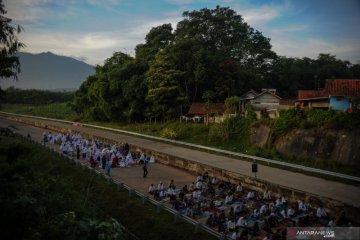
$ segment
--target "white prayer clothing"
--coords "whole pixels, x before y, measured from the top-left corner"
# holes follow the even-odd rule
[[[266,213],[267,209],[267,207],[265,204],[261,206],[260,210],[260,214],[262,214]]]
[[[326,217],[327,215],[326,211],[322,208],[318,208],[317,211],[317,215],[316,213],[317,217],[321,218],[322,217]]]
[[[231,229],[235,229],[235,222],[234,222],[230,220],[227,222],[227,228],[231,230]]]
[[[245,217],[240,217],[237,222],[236,225],[236,226],[245,227],[246,226],[246,222],[244,218]]]

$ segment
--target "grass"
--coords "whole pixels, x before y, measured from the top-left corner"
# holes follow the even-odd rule
[[[12,146],[16,146],[17,153],[23,153],[19,158],[24,160],[24,165],[20,167],[13,174],[22,178],[20,170],[26,168],[31,168],[31,173],[43,174],[47,175],[49,179],[58,178],[66,181],[67,185],[66,191],[75,191],[77,196],[80,196],[80,203],[87,207],[87,211],[91,210],[96,215],[105,218],[113,218],[122,224],[125,228],[139,239],[176,239],[214,239],[216,238],[202,231],[194,232],[194,226],[186,222],[179,220],[174,224],[174,215],[162,210],[158,212],[155,206],[149,203],[143,204],[141,199],[135,196],[129,197],[128,191],[122,190],[118,191],[115,184],[109,184],[88,171],[84,171],[50,151],[32,143],[20,139],[5,137],[0,137],[0,161],[2,167],[6,158],[4,156]],[[4,176],[4,168],[0,168],[0,176]],[[66,198],[66,201],[72,202],[76,200]],[[49,199],[48,205],[53,204]],[[65,191],[62,196],[67,196]],[[52,200],[52,195],[48,197]],[[33,202],[38,200],[34,199]]]
[[[44,105],[34,105],[12,104],[3,104],[1,105],[2,109],[0,110],[4,111],[14,113],[30,115],[45,117],[61,119],[70,120],[76,120],[77,117],[75,112],[66,104],[68,103],[52,103],[54,104]]]

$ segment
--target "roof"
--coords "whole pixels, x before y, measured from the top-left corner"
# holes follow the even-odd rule
[[[324,89],[314,90],[299,90],[298,93],[298,99],[303,100],[308,99],[321,98],[328,97],[332,95],[340,95],[344,96],[353,97],[360,96],[360,79],[327,79],[325,83],[325,87]]]
[[[307,99],[326,97],[326,93],[325,89],[320,89],[318,90],[298,90],[298,99]]]
[[[255,96],[259,94],[258,93],[252,89],[250,90],[242,95],[241,94],[240,99],[245,99],[243,100],[247,99],[251,99]],[[251,96],[252,95],[254,96]]]
[[[192,103],[188,112],[188,114],[200,115],[204,115],[207,114],[205,104],[206,106],[206,103],[202,103],[196,102],[197,103]],[[208,113],[211,114],[222,114],[224,113],[226,108],[224,103],[210,103]]]
[[[337,95],[356,96],[360,96],[360,79],[338,79],[334,80],[326,80],[325,87],[329,95]]]
[[[254,97],[254,99],[255,99],[267,93],[271,95],[276,98],[281,99],[283,99],[281,97],[269,91],[264,91]]]

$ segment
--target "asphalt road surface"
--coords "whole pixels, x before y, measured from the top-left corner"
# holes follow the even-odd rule
[[[161,142],[106,131],[79,126],[73,126],[69,124],[54,122],[43,120],[35,120],[38,122],[42,122],[48,125],[52,125],[72,129],[76,131],[89,133],[90,134],[122,142],[127,142],[131,145],[140,146],[147,149],[170,155],[177,156],[197,162],[223,169],[251,177],[253,177],[251,170],[251,162],[244,161],[224,156],[199,151]],[[310,193],[316,195],[340,201],[353,206],[360,206],[360,187],[337,182],[280,169],[258,164],[258,169],[257,178],[275,184]],[[147,179],[142,179],[142,171],[139,166],[123,169],[114,169],[111,173],[117,176],[126,184],[142,191],[147,191],[148,186],[152,183],[157,184],[160,180],[166,184],[171,179],[175,179],[175,185],[180,186],[191,183],[195,178],[195,176],[185,171],[159,164],[153,164],[149,166],[149,174]],[[0,126],[5,127],[11,126],[15,127],[16,131],[25,135],[29,133],[33,136],[39,136],[41,139],[41,133],[45,130],[38,128],[7,120],[0,118]]]

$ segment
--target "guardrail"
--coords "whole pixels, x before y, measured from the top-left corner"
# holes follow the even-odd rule
[[[147,195],[128,186],[122,182],[107,176],[100,170],[98,170],[82,162],[77,160],[73,157],[67,155],[55,150],[55,149],[40,143],[32,139],[26,138],[25,136],[19,135],[23,138],[41,146],[53,152],[58,154],[66,159],[66,160],[74,162],[78,166],[85,170],[92,172],[97,175],[104,179],[109,183],[113,182],[113,183],[117,185],[118,190],[122,188],[126,189],[129,193],[129,198],[134,194],[139,197],[143,199],[143,204],[149,202],[157,207],[158,212],[163,209],[170,213],[174,215],[174,224],[178,219],[182,219],[191,224],[194,225],[194,231],[198,231],[201,229],[214,236],[220,240],[225,240],[230,239],[224,234],[216,231],[209,227],[204,224],[200,223],[189,217],[163,204],[163,203],[151,198]]]
[[[258,161],[264,163],[287,167],[306,172],[320,174],[335,177],[342,179],[351,180],[356,182],[360,182],[360,177],[358,177],[340,173],[314,168],[275,160],[259,157],[241,153],[234,152],[226,150],[218,149],[201,145],[194,144],[153,136],[123,130],[99,126],[91,124],[81,123],[81,127],[82,126],[100,129],[115,132],[122,133],[139,137],[180,145],[209,151],[217,153],[228,154],[226,155],[234,156],[254,161]],[[23,117],[52,121],[70,124],[72,124],[75,122],[69,121],[42,117],[11,113],[0,111],[0,113],[8,115]]]

